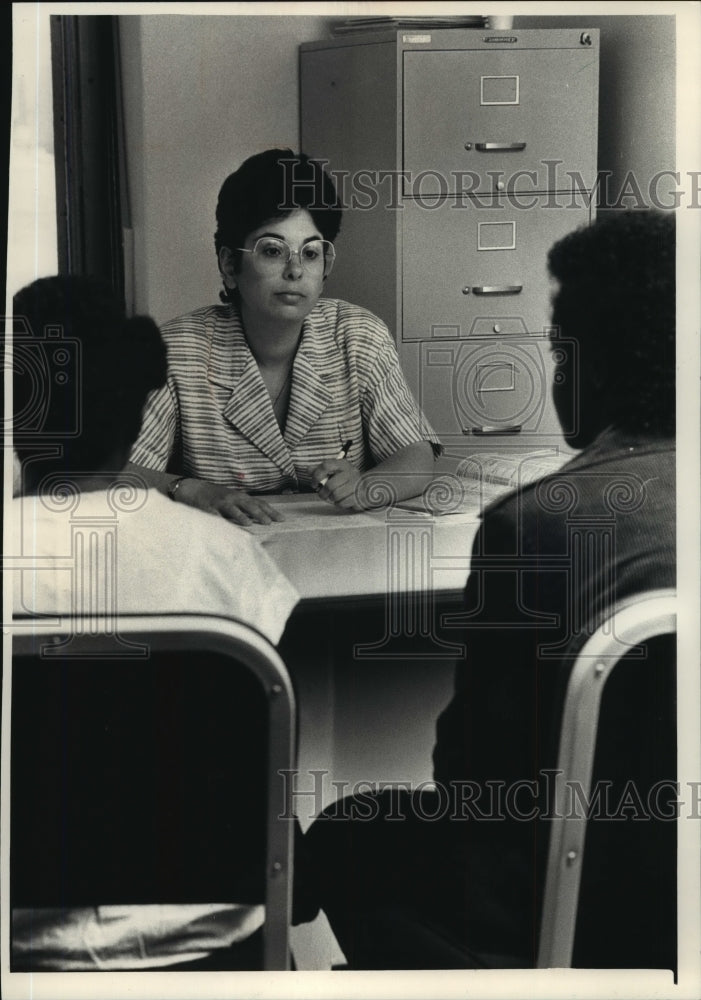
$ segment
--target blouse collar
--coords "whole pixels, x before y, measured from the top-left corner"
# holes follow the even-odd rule
[[[336,372],[343,375],[343,358],[334,338],[331,325],[325,319],[319,302],[303,322],[300,344],[293,363],[291,391],[284,437],[273,412],[272,402],[246,338],[238,309],[233,304],[217,310],[211,342],[208,369],[208,381],[232,390],[222,411],[224,417],[255,445],[288,476],[296,475],[291,453],[334,399],[328,385]]]

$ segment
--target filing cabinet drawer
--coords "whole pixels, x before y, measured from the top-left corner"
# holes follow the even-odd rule
[[[517,335],[542,332],[548,324],[549,302],[546,254],[551,245],[569,231],[590,221],[588,209],[548,208],[548,196],[542,196],[531,209],[515,209],[506,198],[495,208],[483,208],[473,201],[465,208],[447,204],[430,211],[412,201],[404,201],[402,211],[403,238],[402,257],[403,340],[456,339],[471,337]]]
[[[593,117],[598,89],[598,52],[595,46],[585,48],[452,51],[409,51],[403,53],[403,144],[404,194],[413,197],[466,190],[469,195],[505,190],[523,192],[569,190],[572,183],[566,171],[578,171],[587,190],[593,187],[596,174],[596,129]]]
[[[548,337],[532,337],[476,340],[472,342],[434,342],[421,344],[419,401],[427,417],[444,444],[452,447],[464,441],[472,447],[507,436],[513,440],[534,447],[550,443],[560,435],[560,427],[551,398],[551,387],[557,347],[553,350]],[[565,420],[571,430],[576,417],[574,400],[573,413]]]

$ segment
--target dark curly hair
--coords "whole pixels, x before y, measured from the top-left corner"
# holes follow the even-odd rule
[[[233,173],[228,176],[220,189],[216,211],[217,228],[214,237],[217,258],[222,245],[232,249],[242,247],[248,235],[270,219],[287,217],[294,210],[307,209],[323,238],[333,242],[341,228],[342,207],[335,185],[325,169],[322,161],[314,160],[302,153],[295,154],[290,148],[278,148],[264,151],[249,158]],[[237,295],[225,288],[220,294],[222,301],[236,300]],[[240,267],[240,254],[234,254],[235,269]]]
[[[646,432],[663,437],[675,434],[675,219],[673,213],[645,211],[617,211],[604,214],[591,225],[568,234],[551,248],[547,259],[550,272],[560,285],[553,302],[553,323],[564,340],[574,341],[578,349],[578,373],[573,370],[579,391],[580,435],[583,444],[610,424],[632,432]],[[558,389],[554,387],[556,405]]]
[[[21,461],[37,454],[37,446],[61,444],[60,454],[29,463],[24,481],[32,488],[49,472],[84,473],[100,471],[115,451],[129,448],[139,434],[144,403],[149,392],[165,384],[167,368],[165,346],[154,320],[143,316],[130,318],[108,284],[90,276],[59,276],[39,279],[15,294],[13,302],[13,380],[14,448]]]

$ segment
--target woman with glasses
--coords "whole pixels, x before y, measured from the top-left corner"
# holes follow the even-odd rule
[[[223,182],[217,206],[215,244],[223,285],[222,304],[205,307],[167,323],[162,332],[168,347],[169,376],[165,387],[152,395],[145,410],[142,432],[131,454],[132,467],[174,500],[217,513],[239,524],[280,520],[283,516],[263,498],[263,494],[312,490],[343,509],[358,510],[387,500],[388,490],[397,500],[422,491],[441,444],[425,421],[404,380],[388,330],[378,318],[356,305],[320,297],[335,260],[334,240],[340,228],[341,209],[335,187],[319,162],[280,148],[253,156]]]

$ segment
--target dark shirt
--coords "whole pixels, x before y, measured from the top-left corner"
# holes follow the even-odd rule
[[[547,785],[543,772],[557,765],[557,726],[564,694],[563,668],[616,601],[649,589],[675,586],[675,454],[672,440],[636,437],[608,429],[558,473],[504,497],[487,509],[475,540],[461,623],[465,626],[466,659],[457,668],[454,698],[438,720],[434,762],[434,778],[441,784],[468,782],[457,795],[469,822],[456,824],[454,847],[466,879],[465,923],[475,945],[499,939],[507,951],[534,960],[549,823],[527,817],[535,805],[544,810]],[[612,929],[610,962],[621,965],[620,933]],[[649,953],[634,965],[654,965]]]

